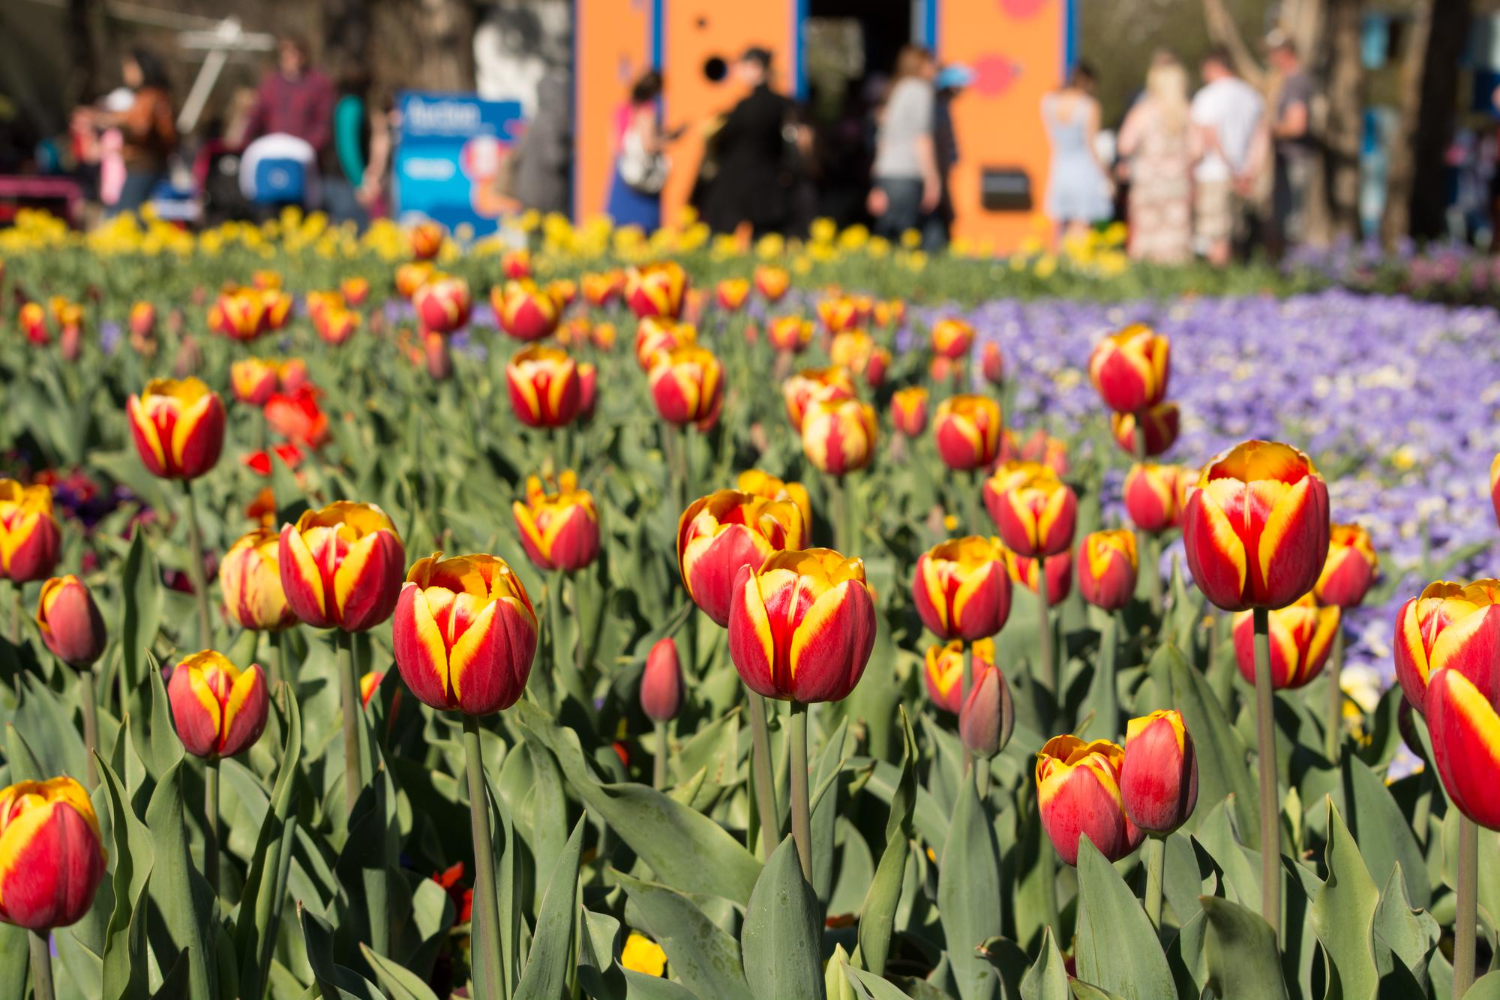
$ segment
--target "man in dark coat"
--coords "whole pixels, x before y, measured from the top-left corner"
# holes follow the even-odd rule
[[[705,221],[718,233],[732,233],[748,221],[757,235],[784,229],[790,191],[797,168],[796,126],[792,119],[794,102],[770,88],[771,52],[754,46],[743,54],[734,67],[737,78],[750,88],[750,93],[735,105],[711,140],[711,155],[718,167],[706,197],[704,208]]]

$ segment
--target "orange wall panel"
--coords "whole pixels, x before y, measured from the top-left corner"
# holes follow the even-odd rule
[[[627,99],[630,85],[651,63],[651,3],[647,0],[575,0],[575,150],[573,188],[574,215],[580,221],[604,213],[613,168],[614,148],[614,120],[617,109]]]

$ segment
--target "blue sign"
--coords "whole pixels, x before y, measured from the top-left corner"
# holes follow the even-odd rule
[[[472,95],[405,92],[399,96],[400,121],[393,167],[398,215],[423,215],[452,229],[465,224],[478,236],[494,232],[499,219],[520,209],[505,187],[513,172],[508,161],[525,127],[519,101],[484,101]]]

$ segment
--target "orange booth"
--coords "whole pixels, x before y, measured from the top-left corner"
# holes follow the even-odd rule
[[[775,0],[749,3],[732,0],[576,0],[574,214],[579,221],[603,213],[613,166],[616,120],[634,78],[652,66],[663,74],[662,119],[667,126],[690,125],[687,134],[672,149],[673,170],[663,195],[663,219],[672,219],[688,198],[703,150],[700,124],[730,108],[741,95],[723,73],[724,66],[752,44],[774,52],[776,88],[803,98],[809,95],[809,65],[825,55],[806,47],[854,39],[864,74],[889,73],[894,52],[907,41],[931,47],[941,64],[961,64],[972,71],[973,81],[951,103],[960,159],[949,180],[956,216],[953,238],[1006,252],[1031,232],[1032,215],[1043,204],[1049,151],[1039,111],[1041,97],[1060,82],[1075,54],[1076,0]]]

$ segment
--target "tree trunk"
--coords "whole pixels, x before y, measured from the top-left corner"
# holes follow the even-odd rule
[[[322,27],[323,49],[320,62],[333,77],[337,84],[368,84],[375,74],[370,50],[371,28],[371,5],[364,0],[322,0]]]
[[[380,80],[396,88],[441,91],[472,91],[474,87],[474,62],[473,43],[476,20],[475,7],[467,0],[376,0],[371,4],[373,32],[370,64]]]
[[[1329,222],[1333,235],[1356,239],[1359,234],[1360,153],[1363,129],[1363,69],[1361,59],[1361,0],[1330,0],[1328,14],[1329,64],[1327,68],[1327,119],[1324,133],[1325,176]]]
[[[1414,131],[1405,133],[1412,136],[1415,159],[1411,192],[1410,222],[1412,235],[1426,239],[1440,237],[1446,230],[1447,186],[1445,182],[1445,154],[1452,137],[1455,123],[1459,65],[1466,47],[1471,9],[1470,0],[1431,0],[1430,26],[1420,79],[1420,105]]]
[[[1389,248],[1411,233],[1411,205],[1416,163],[1413,143],[1406,141],[1406,137],[1416,137],[1418,117],[1421,113],[1423,69],[1433,24],[1433,0],[1422,0],[1416,7],[1413,23],[1407,36],[1402,68],[1399,123],[1388,146],[1386,197],[1381,223],[1381,240]]]
[[[96,100],[102,94],[105,81],[116,77],[106,77],[102,71],[105,64],[103,35],[105,20],[102,0],[67,0],[67,39],[70,64],[64,106],[70,108]]]

